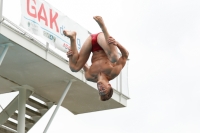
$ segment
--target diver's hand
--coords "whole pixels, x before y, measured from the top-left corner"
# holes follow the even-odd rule
[[[118,43],[111,35],[108,39],[108,44],[112,44],[116,46],[118,45]]]
[[[67,50],[67,56],[68,58],[72,56],[73,54],[73,53],[71,49],[70,48],[68,52]]]

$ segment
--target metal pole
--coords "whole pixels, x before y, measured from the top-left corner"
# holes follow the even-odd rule
[[[0,66],[8,50],[9,46],[7,45],[5,45],[4,49],[1,55],[0,56]]]
[[[66,88],[63,94],[56,107],[56,108],[53,113],[45,129],[43,133],[46,133],[49,127],[55,116],[57,112],[65,97],[73,81],[74,81],[76,80],[71,79]]]
[[[20,88],[19,90],[18,105],[18,121],[17,132],[20,133],[25,133],[25,111],[26,97],[26,89],[24,88]]]

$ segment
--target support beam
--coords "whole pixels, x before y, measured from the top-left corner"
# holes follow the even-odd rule
[[[3,110],[0,114],[0,125],[3,125],[8,119],[8,118],[12,116],[17,109],[18,105],[17,106],[18,100],[18,96],[16,96],[4,110],[3,108]]]
[[[25,114],[26,110],[24,109],[26,109],[25,105],[26,103],[26,99],[27,91],[31,90],[29,91],[33,92],[35,90],[31,87],[27,85],[22,85],[24,86],[14,87],[16,88],[14,89],[19,91],[18,102],[18,121],[17,132],[20,133],[25,133]]]
[[[18,106],[18,121],[17,132],[20,133],[25,133],[25,114],[26,108],[25,110],[26,98],[26,90],[25,88],[21,88],[19,91],[19,95]]]
[[[2,53],[0,56],[0,66],[8,50],[9,46],[5,45]]]
[[[2,125],[7,121],[9,117],[11,117],[18,108],[18,96],[17,96],[7,105],[6,109],[5,107],[4,109],[0,114],[0,125]],[[27,90],[26,97],[27,100],[28,98],[33,92],[29,90]],[[17,90],[14,88],[20,88],[18,87],[13,87],[14,90]]]
[[[4,48],[1,54],[0,55],[0,65],[1,65],[6,54],[8,50],[9,46],[14,46],[10,43],[5,43],[7,44],[0,44],[0,48],[4,47],[2,48]]]
[[[77,80],[71,79],[68,84],[62,96],[61,97],[61,98],[58,103],[56,108],[53,113],[45,129],[43,133],[46,133],[48,129],[56,114],[64,99],[72,83],[73,82]]]

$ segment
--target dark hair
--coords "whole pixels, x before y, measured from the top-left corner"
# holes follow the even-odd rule
[[[101,101],[106,101],[110,99],[112,97],[113,93],[113,88],[111,87],[110,91],[108,91],[110,92],[105,95],[101,95],[100,97]]]

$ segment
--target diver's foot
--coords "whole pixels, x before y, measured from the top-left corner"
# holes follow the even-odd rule
[[[95,16],[93,17],[94,19],[98,24],[103,31],[103,28],[105,28],[105,25],[102,17],[100,16]]]
[[[69,31],[65,30],[64,29],[63,34],[71,39],[76,39],[76,32],[74,31]]]

